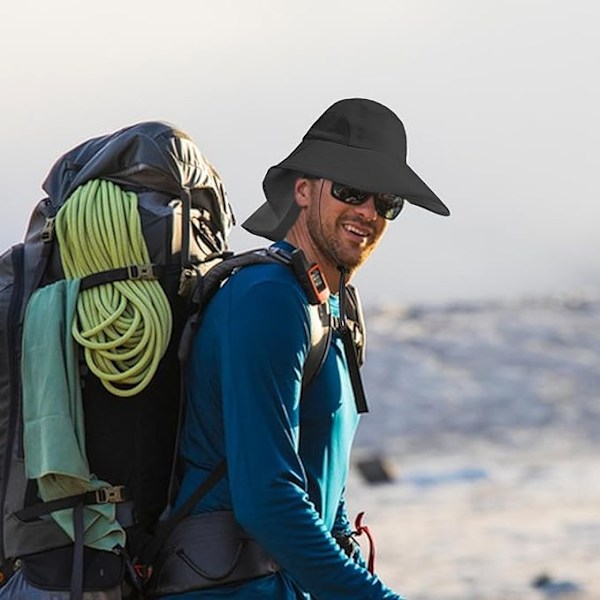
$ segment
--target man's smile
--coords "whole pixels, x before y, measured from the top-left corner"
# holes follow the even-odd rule
[[[372,228],[354,221],[346,221],[341,224],[342,228],[348,233],[349,233],[351,238],[357,241],[362,242],[368,242],[369,238],[371,238],[373,234]]]

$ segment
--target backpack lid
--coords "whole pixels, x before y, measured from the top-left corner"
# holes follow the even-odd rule
[[[92,179],[106,179],[118,184],[131,185],[154,189],[177,197],[181,195],[182,190],[209,189],[213,192],[216,203],[210,210],[227,238],[234,223],[234,217],[219,175],[201,153],[196,145],[188,135],[166,122],[152,121],[130,126],[111,134],[90,139],[67,152],[53,165],[42,186],[56,208],[61,206],[76,188]]]

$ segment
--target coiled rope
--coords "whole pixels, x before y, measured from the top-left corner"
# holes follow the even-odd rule
[[[139,393],[149,384],[169,343],[172,330],[172,314],[168,300],[159,282],[155,280],[125,280],[103,284],[80,291],[72,333],[77,342],[83,346],[86,363],[108,391],[117,396],[130,397]],[[64,273],[67,278],[80,278],[103,271],[131,265],[150,264],[150,257],[142,232],[135,193],[125,191],[111,182],[103,180],[93,180],[75,190],[58,212],[55,223]]]

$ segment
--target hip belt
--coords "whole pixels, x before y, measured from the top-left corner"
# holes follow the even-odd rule
[[[158,596],[214,587],[247,580],[277,572],[279,567],[263,548],[247,534],[235,520],[232,511],[220,511],[189,516],[180,522],[170,535],[161,550],[155,563],[145,591],[148,595]]]

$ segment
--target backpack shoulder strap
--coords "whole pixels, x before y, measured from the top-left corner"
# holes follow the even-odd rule
[[[340,288],[340,319],[337,329],[342,340],[347,361],[349,374],[354,394],[357,412],[362,413],[368,412],[368,404],[360,372],[364,355],[364,323],[362,310],[356,289],[350,285],[346,284]]]
[[[284,262],[267,249],[258,249],[237,254],[231,253],[225,253],[218,262],[202,275],[195,278],[195,286],[190,298],[191,308],[180,338],[178,355],[181,365],[185,364],[189,356],[194,335],[201,321],[202,315],[208,303],[221,286],[234,272],[243,267],[255,264],[261,264],[277,262]]]
[[[276,263],[287,265],[291,267],[306,293],[309,301],[309,309],[311,336],[311,349],[305,365],[304,386],[312,380],[320,368],[329,347],[332,323],[327,300],[328,291],[317,264],[309,265],[300,249],[292,253],[276,248],[250,250],[242,253],[226,255],[202,277],[198,277],[191,301],[195,307],[184,328],[180,341],[179,356],[181,362],[185,363],[189,355],[194,334],[200,323],[201,316],[209,301],[221,286],[235,271],[250,265]]]
[[[307,357],[304,364],[303,378],[302,387],[304,388],[311,383],[319,372],[324,362],[331,342],[333,326],[328,303],[327,302],[317,305],[310,305],[309,310],[311,337],[311,346]]]
[[[358,291],[353,285],[347,283],[346,288],[347,299],[346,310],[346,326],[350,329],[356,350],[359,367],[363,365],[365,360],[366,344],[366,330],[363,310]]]

